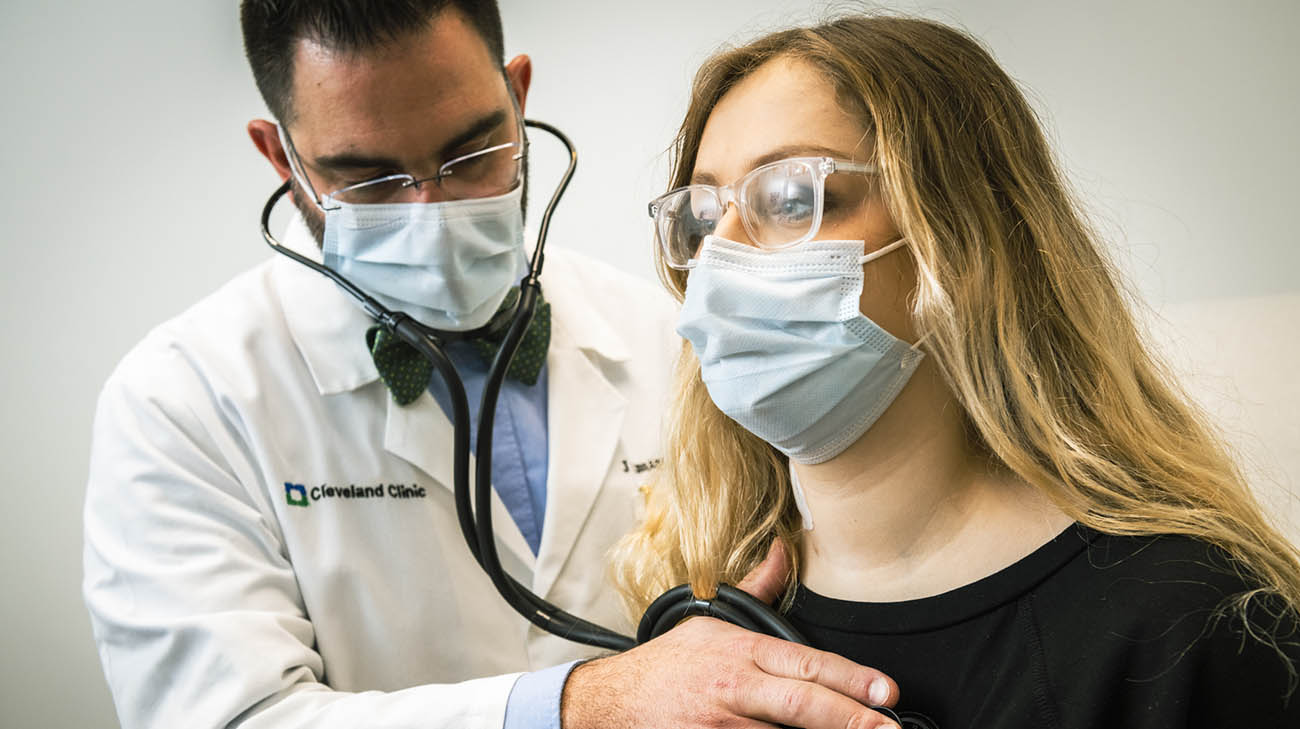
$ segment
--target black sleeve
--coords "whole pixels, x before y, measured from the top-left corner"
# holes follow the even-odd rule
[[[1300,669],[1300,633],[1295,616],[1270,607],[1267,601],[1255,600],[1249,612],[1249,631],[1239,614],[1221,615],[1211,622],[1196,652],[1199,663],[1190,719],[1189,729],[1236,727],[1251,729],[1258,727],[1279,728],[1300,728],[1300,693],[1297,689],[1297,680]]]

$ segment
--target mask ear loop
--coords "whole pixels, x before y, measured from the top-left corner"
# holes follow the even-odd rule
[[[871,253],[863,255],[859,259],[859,263],[864,265],[869,262],[873,261],[886,255],[902,247],[906,244],[906,238],[900,238],[892,242]],[[910,353],[924,357],[924,353],[920,348],[923,342],[930,337],[932,332],[928,332],[923,335],[914,343],[910,347]],[[905,369],[911,364],[910,358],[904,358],[899,366]]]
[[[906,238],[900,238],[892,242],[871,253],[863,255],[859,259],[859,264],[865,264],[882,257],[898,249],[906,244]]]
[[[899,365],[901,369],[906,369],[925,357],[925,352],[921,350],[922,343],[931,336],[932,332],[926,332],[912,344],[901,359]]]
[[[934,332],[927,332],[919,337],[915,343],[910,346],[911,351],[921,354],[925,354],[920,350],[921,346]]]
[[[795,471],[794,461],[790,460],[788,466],[791,486],[796,507],[801,516],[803,531],[810,531],[814,528],[813,517],[808,506],[805,493],[802,488]]]

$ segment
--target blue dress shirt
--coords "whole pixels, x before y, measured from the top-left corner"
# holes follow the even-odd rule
[[[492,456],[492,483],[504,505],[535,556],[539,549],[546,505],[546,476],[548,464],[547,394],[547,369],[544,364],[536,383],[530,386],[509,378],[505,379],[499,396],[493,427]],[[480,401],[490,365],[467,343],[452,343],[444,348],[460,375],[468,397],[472,426],[470,437],[471,449],[476,449]],[[435,373],[429,391],[443,411],[451,418],[450,398],[441,377]]]
[[[561,697],[564,684],[573,668],[582,661],[574,661],[538,671],[524,674],[517,680],[507,701],[503,729],[561,729]]]

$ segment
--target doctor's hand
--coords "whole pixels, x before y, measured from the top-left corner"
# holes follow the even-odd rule
[[[584,663],[574,669],[564,687],[561,711],[563,729],[597,729],[769,727],[777,724],[812,729],[896,729],[896,725],[867,705],[892,706],[898,699],[898,687],[885,674],[836,655],[756,633],[710,618],[698,617],[685,622],[657,638],[624,653]],[[780,593],[788,570],[788,559],[778,539],[763,562],[738,586],[768,604]]]

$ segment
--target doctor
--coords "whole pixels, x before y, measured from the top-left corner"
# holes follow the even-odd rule
[[[108,682],[123,727],[558,727],[564,727],[755,725],[755,720],[818,727],[874,726],[865,704],[891,702],[898,691],[886,677],[840,658],[697,618],[645,646],[571,669],[592,651],[533,629],[500,600],[460,539],[451,490],[451,432],[442,391],[418,362],[374,330],[370,318],[328,279],[282,256],[244,274],[154,331],[126,356],[104,387],[95,421],[85,516],[85,595]],[[503,306],[522,270],[523,144],[521,120],[532,70],[526,55],[503,65],[500,19],[494,2],[244,1],[241,11],[247,54],[260,90],[279,124],[255,119],[247,131],[283,181],[292,178],[297,215],[284,243],[343,272],[372,294],[435,327],[467,330],[483,325]],[[494,516],[506,569],[540,595],[577,615],[627,630],[605,575],[605,551],[633,522],[637,488],[662,454],[658,429],[674,350],[673,311],[656,289],[584,257],[550,248],[542,282],[549,314],[539,313],[502,393],[494,444]],[[473,342],[450,350],[476,404],[492,342]],[[774,559],[750,589],[768,597],[783,572]]]

